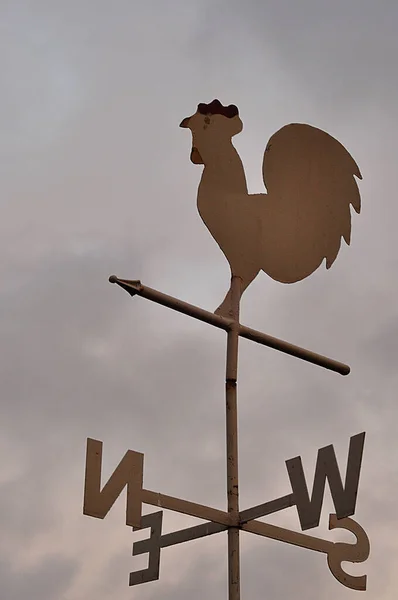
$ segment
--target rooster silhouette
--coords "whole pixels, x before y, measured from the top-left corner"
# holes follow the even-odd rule
[[[298,282],[313,273],[326,258],[326,269],[331,267],[339,252],[342,237],[350,245],[351,227],[351,204],[358,214],[362,205],[355,176],[362,179],[358,166],[345,148],[335,139],[325,132],[310,125],[294,123],[283,127],[270,138],[263,158],[263,178],[267,194],[249,194],[243,164],[232,142],[232,137],[242,131],[243,125],[236,105],[223,106],[217,99],[208,104],[199,104],[196,113],[182,121],[180,126],[191,130],[192,136],[191,162],[205,166],[198,189],[197,202],[199,214],[229,262],[232,277],[241,278],[241,294],[262,270],[275,280],[284,283]],[[231,287],[223,302],[215,312],[222,316],[231,316]]]

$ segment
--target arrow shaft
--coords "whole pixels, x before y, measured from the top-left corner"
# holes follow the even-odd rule
[[[234,321],[220,316],[185,302],[144,285],[139,281],[118,279],[115,275],[109,278],[112,283],[116,283],[132,296],[138,295],[149,300],[157,303],[226,331],[230,329]],[[313,364],[338,373],[342,375],[347,375],[351,371],[348,365],[277,338],[267,334],[239,324],[239,336],[274,349]]]

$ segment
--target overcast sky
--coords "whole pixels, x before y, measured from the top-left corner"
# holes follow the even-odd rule
[[[224,367],[226,338],[220,331],[139,298],[133,299],[107,281],[110,273],[136,280],[211,310],[217,308],[228,286],[228,265],[196,212],[196,194],[201,168],[189,162],[190,138],[177,124],[201,103],[217,97],[225,104],[237,103],[245,128],[235,141],[245,165],[251,193],[263,191],[261,164],[267,140],[279,127],[293,121],[312,123],[337,137],[350,151],[361,168],[362,215],[353,215],[352,247],[344,247],[330,272],[323,268],[299,284],[284,286],[261,274],[244,295],[241,314],[243,323],[350,364],[353,372],[345,378],[242,340],[240,353],[239,434],[242,509],[291,492],[284,461],[300,454],[312,479],[317,449],[333,442],[344,471],[350,435],[367,431],[356,518],[371,538],[371,558],[364,564],[346,567],[353,574],[368,574],[368,600],[395,600],[398,583],[398,442],[397,397],[398,317],[397,203],[398,5],[394,0],[244,0],[149,0],[143,3],[129,0],[2,0],[0,11],[1,97],[0,341],[1,345],[0,589],[3,600],[214,600],[227,597],[226,533],[162,550],[160,580],[129,589],[129,571],[145,567],[145,557],[131,557],[132,543],[148,533],[133,533],[124,523],[124,495],[104,521],[82,516],[86,437],[104,441],[104,478],[108,477],[128,448],[145,453],[144,487],[225,509]],[[345,600],[358,594],[341,586],[330,573],[324,556],[245,533],[241,536],[242,600],[300,597],[309,600]],[[327,492],[320,527],[309,533],[331,539],[352,539],[343,532],[326,530],[333,505]],[[165,512],[165,532],[197,522]],[[297,515],[293,508],[270,520],[300,530]]]

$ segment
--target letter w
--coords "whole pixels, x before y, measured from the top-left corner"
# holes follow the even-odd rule
[[[355,512],[363,450],[365,433],[360,433],[350,438],[346,475],[344,488],[340,474],[333,445],[327,446],[318,450],[312,495],[310,499],[300,456],[286,461],[286,465],[302,530],[310,529],[319,525],[321,512],[327,478],[334,505],[337,518],[341,519],[353,515]]]
[[[139,528],[141,520],[141,502],[143,482],[143,454],[128,450],[111,476],[101,491],[102,450],[103,442],[88,438],[87,440],[86,463],[83,514],[102,519],[105,517],[123,490],[127,485],[126,516],[126,525]]]

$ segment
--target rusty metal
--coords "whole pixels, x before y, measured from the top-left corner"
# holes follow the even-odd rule
[[[227,526],[212,522],[208,522],[203,524],[187,528],[170,533],[161,536],[160,541],[160,547],[164,548],[182,543],[188,541],[190,541],[225,531],[229,528]],[[133,544],[133,555],[145,553],[150,551],[150,547],[147,539],[143,540],[139,540]]]
[[[226,372],[225,390],[226,404],[226,443],[227,465],[227,495],[228,513],[239,523],[239,491],[238,468],[238,436],[237,413],[237,385],[238,363],[239,321],[239,312],[242,280],[238,277],[232,277],[231,284],[231,304],[230,315],[233,321],[227,333]],[[229,600],[240,600],[240,563],[239,526],[228,528],[228,562],[229,584],[228,588]]]
[[[361,591],[366,590],[366,575],[354,576],[348,574],[341,568],[341,563],[345,561],[360,563],[366,561],[370,552],[369,540],[365,531],[357,522],[349,518],[338,520],[335,514],[330,514],[329,529],[341,528],[351,532],[355,535],[357,541],[353,544],[349,543],[334,542],[255,520],[240,524],[240,529],[264,537],[327,555],[328,566],[336,579],[348,588]],[[133,555],[149,554],[149,564],[148,569],[130,573],[130,586],[158,579],[159,575],[160,551],[163,548],[222,532],[228,527],[212,522],[167,534],[161,536],[162,512],[145,515],[142,519],[142,528],[151,527],[151,533],[149,539],[139,540],[133,544]],[[229,591],[236,592],[236,588],[232,587]]]
[[[240,518],[226,512],[184,500],[144,489],[142,489],[141,500],[144,503],[199,518],[228,526],[238,526]]]
[[[186,315],[197,319],[223,330],[228,331],[235,324],[233,319],[218,315],[195,306],[163,293],[144,285],[139,280],[130,280],[120,279],[113,274],[109,279],[110,282],[118,285],[132,296],[137,295]],[[350,372],[350,367],[343,363],[282,340],[267,334],[239,324],[239,336],[305,361],[343,375],[348,375]]]
[[[228,530],[228,525],[221,524],[213,520],[200,525],[186,528],[160,536],[160,547],[163,548],[222,532]],[[253,521],[258,518],[277,512],[294,505],[294,495],[290,494],[239,512],[239,528],[248,521]],[[150,547],[147,540],[139,540],[133,544],[133,548],[137,548],[136,552],[133,550],[133,555],[148,552]],[[186,503],[184,510],[185,514],[189,514],[186,511],[190,509],[193,503]],[[146,492],[145,498],[153,492]],[[196,509],[196,516],[199,511]]]
[[[228,512],[148,490],[142,488],[143,470],[143,454],[128,450],[101,491],[102,441],[87,439],[84,514],[103,519],[125,487],[127,487],[126,512],[126,524],[133,524],[133,530],[151,527],[150,538],[133,544],[133,555],[149,553],[149,565],[147,569],[130,573],[130,585],[153,581],[159,577],[161,548],[215,534],[228,529],[229,599],[239,600],[239,529],[296,546],[327,554],[328,565],[335,578],[346,587],[358,590],[366,590],[366,576],[350,576],[342,568],[342,562],[362,562],[367,559],[370,549],[368,537],[360,525],[351,519],[342,517],[354,514],[365,433],[351,437],[344,489],[332,445],[319,449],[311,500],[309,500],[307,484],[303,472],[300,482],[292,481],[291,472],[288,471],[293,491],[289,494],[239,512],[237,417],[236,395],[237,385],[237,354],[236,331],[231,330],[226,366],[227,489]],[[331,514],[329,529],[342,528],[351,531],[358,538],[354,544],[333,542],[256,520],[256,519],[296,505],[303,528],[315,527],[319,522],[317,515],[322,504],[324,486],[327,478],[338,518]],[[184,529],[162,536],[162,512],[141,516],[142,503],[148,504],[206,520],[204,524]],[[300,456],[292,461],[301,461]],[[305,511],[309,512],[308,523]],[[303,495],[304,487],[307,492]]]
[[[276,499],[253,507],[240,512],[240,524],[242,525],[247,522],[258,518],[266,516],[285,509],[295,505],[295,500],[294,495],[292,493]]]
[[[356,540],[354,544],[348,543],[334,542],[313,536],[255,520],[239,524],[239,529],[264,537],[327,555],[327,563],[333,575],[340,583],[349,588],[360,591],[366,590],[366,575],[358,576],[352,576],[343,571],[341,564],[345,561],[360,563],[366,561],[370,552],[369,540],[365,531],[357,522],[349,518],[338,520],[335,514],[330,514],[329,529],[342,528],[355,534]],[[232,530],[225,526],[211,522],[167,534],[161,536],[161,513],[153,513],[142,517],[142,528],[151,527],[151,533],[149,539],[139,540],[133,544],[133,555],[149,554],[149,564],[148,569],[130,573],[130,585],[151,581],[159,578],[160,549],[221,532],[227,529]],[[239,588],[231,585],[229,594],[239,592]]]
[[[221,314],[215,314],[143,285],[138,281],[120,279],[112,275],[109,280],[123,288],[132,296],[138,295],[181,313],[200,320],[227,332],[226,372],[225,377],[227,467],[227,512],[142,489],[141,496],[142,502],[205,519],[206,523],[157,537],[159,549],[228,530],[228,600],[240,600],[240,576],[239,529],[245,531],[326,554],[331,571],[336,578],[347,587],[362,590],[366,588],[366,576],[356,577],[346,575],[340,566],[343,560],[362,562],[368,557],[369,541],[363,529],[351,519],[342,519],[333,525],[351,530],[357,537],[356,544],[335,543],[256,520],[258,518],[297,505],[302,526],[309,529],[313,525],[303,512],[305,508],[317,517],[319,506],[322,502],[325,479],[328,479],[337,512],[341,517],[352,513],[355,509],[356,494],[363,448],[363,434],[353,437],[358,439],[358,448],[348,462],[345,487],[343,489],[333,447],[327,447],[328,461],[333,467],[320,470],[314,481],[314,503],[304,494],[303,473],[298,478],[291,468],[302,459],[298,457],[286,462],[293,489],[293,493],[239,512],[238,450],[237,399],[238,349],[239,336],[251,340],[344,375],[351,371],[347,365],[244,326],[239,323],[239,307],[244,284],[240,277],[232,276],[228,299]],[[148,540],[143,540],[134,544],[134,553],[154,552],[152,537]],[[153,577],[153,567],[151,572],[142,573],[138,577]]]
[[[356,178],[362,178],[358,166],[345,148],[326,132],[305,124],[289,124],[274,134],[267,144],[263,160],[263,178],[267,194],[249,194],[243,164],[231,139],[244,128],[236,105],[225,106],[216,100],[208,104],[199,104],[196,113],[181,122],[181,127],[190,129],[192,135],[191,162],[204,166],[197,196],[197,205],[200,216],[229,263],[231,275],[230,288],[218,309],[213,313],[143,285],[137,280],[120,279],[113,275],[109,279],[133,296],[137,295],[221,329],[227,333],[225,380],[227,488],[227,512],[149,490],[143,489],[143,454],[128,451],[101,491],[102,442],[88,439],[83,513],[103,519],[123,489],[127,487],[126,524],[133,525],[133,531],[150,527],[150,538],[133,543],[133,555],[148,554],[148,568],[130,574],[130,586],[159,579],[161,548],[228,530],[228,600],[240,600],[240,530],[325,554],[329,568],[336,579],[349,589],[366,590],[366,576],[351,576],[342,569],[342,562],[364,562],[369,555],[370,547],[366,533],[359,524],[349,518],[355,512],[364,438],[364,433],[351,438],[345,482],[343,486],[333,446],[322,448],[318,454],[312,493],[310,499],[300,456],[286,462],[292,493],[241,511],[239,507],[237,392],[239,338],[241,337],[343,375],[351,372],[348,365],[242,325],[239,318],[241,296],[261,270],[280,283],[294,283],[306,278],[321,266],[331,267],[340,251],[342,237],[349,245],[351,233],[351,206],[360,213],[361,200]],[[302,530],[311,529],[319,524],[326,481],[329,485],[336,514],[330,515],[329,529],[340,528],[353,532],[356,543],[334,542],[256,520],[292,506],[296,506]],[[142,502],[202,519],[206,523],[162,535],[162,512],[141,516]]]

